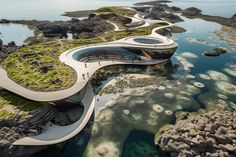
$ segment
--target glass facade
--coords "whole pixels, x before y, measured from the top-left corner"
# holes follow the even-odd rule
[[[176,49],[176,47],[164,49],[160,49],[156,48],[157,49],[151,49],[147,48],[145,49],[141,48],[137,48],[133,47],[134,48],[113,47],[107,47],[103,46],[105,47],[92,47],[80,50],[73,54],[73,58],[78,61],[90,61],[109,60],[140,60],[145,58],[159,59],[167,59],[171,57],[175,51]]]
[[[132,40],[138,43],[145,44],[159,44],[163,42],[160,40],[155,39],[151,38],[135,38]]]
[[[120,59],[124,58],[129,59],[127,58],[134,59],[135,59],[143,55],[142,51],[137,49],[130,49],[119,47],[93,47],[81,50],[80,50],[73,55],[73,58],[76,60],[80,61],[87,58],[87,59],[91,60],[95,60],[102,59],[100,60],[111,59]]]

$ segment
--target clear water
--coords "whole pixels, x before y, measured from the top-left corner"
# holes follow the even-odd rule
[[[52,155],[56,155],[60,157],[87,157],[100,156],[96,153],[103,148],[107,148],[110,156],[126,156],[139,157],[145,154],[155,154],[156,157],[163,157],[162,152],[155,150],[151,139],[162,125],[175,123],[175,118],[174,114],[178,111],[196,111],[201,108],[208,108],[223,107],[230,110],[236,109],[236,102],[235,93],[231,93],[224,89],[218,88],[218,84],[223,81],[231,83],[231,85],[236,85],[236,80],[234,76],[225,72],[225,68],[230,67],[236,67],[236,51],[229,45],[218,39],[211,32],[221,29],[221,26],[215,23],[205,21],[198,19],[185,19],[185,21],[177,24],[187,29],[187,33],[181,33],[173,34],[173,36],[180,45],[172,59],[172,65],[162,71],[157,69],[157,67],[133,67],[120,74],[119,78],[130,74],[143,74],[167,79],[161,88],[154,88],[155,85],[147,87],[130,89],[130,88],[125,89],[123,94],[113,94],[98,96],[99,100],[96,105],[100,107],[95,110],[94,116],[84,130],[74,138],[70,140],[63,150],[59,150],[55,147],[36,153],[31,157],[36,157],[43,156],[48,157]],[[222,55],[218,57],[207,57],[203,55],[203,52],[220,46],[228,49],[228,53]],[[154,108],[159,105],[162,109],[157,112]],[[192,40],[194,39],[202,39],[200,40]],[[142,130],[141,134],[138,130]]]
[[[84,130],[71,140],[61,149],[56,148],[55,146],[32,155],[32,157],[39,157],[43,156],[48,157],[54,156],[63,157],[91,157],[98,156],[96,151],[104,147],[109,149],[110,156],[124,156],[129,155],[135,157],[140,157],[140,153],[146,153],[150,154],[154,151],[153,142],[151,139],[162,125],[174,123],[175,120],[174,113],[178,111],[195,111],[201,108],[207,108],[224,107],[230,110],[236,109],[236,100],[235,95],[226,90],[217,87],[222,85],[222,81],[228,82],[232,85],[236,85],[236,78],[225,71],[227,67],[232,70],[236,70],[236,51],[229,45],[218,39],[214,34],[210,33],[221,28],[218,24],[197,19],[184,19],[187,21],[177,24],[189,30],[185,33],[172,34],[173,36],[180,45],[172,59],[173,65],[169,66],[174,71],[158,71],[153,68],[147,67],[143,68],[137,67],[133,70],[119,74],[124,76],[128,73],[140,74],[140,73],[157,77],[163,77],[167,80],[161,89],[153,89],[154,85],[150,87],[131,89],[125,89],[125,92],[121,94],[98,96],[100,100],[96,103],[100,108],[96,108],[94,115]],[[122,0],[116,1],[105,1],[89,0],[85,3],[77,0],[73,0],[69,3],[63,0],[42,0],[40,7],[34,0],[1,0],[0,15],[3,18],[18,19],[46,19],[65,19],[57,15],[69,10],[91,9],[107,5],[127,5],[135,2]],[[198,7],[207,13],[214,15],[219,15],[229,17],[235,12],[235,1],[211,1],[177,1],[172,4],[185,8],[191,6]],[[203,52],[219,46],[229,49],[227,53],[217,57],[210,58],[203,55]],[[153,109],[157,104],[163,108],[163,111],[157,112]],[[157,156],[163,157],[162,152],[155,152]],[[220,95],[227,96],[227,99],[222,99]],[[134,154],[132,150],[137,150],[138,154]],[[17,31],[12,31],[13,36]],[[142,133],[135,130],[142,130]],[[180,65],[176,68],[175,64]],[[9,10],[15,10],[10,13]]]
[[[96,9],[103,6],[129,6],[136,2],[140,0],[128,0],[130,1],[122,0],[72,0],[68,1],[64,0],[40,0],[40,2],[33,0],[0,0],[0,19],[23,20],[49,20],[53,21],[58,20],[69,20],[70,18],[65,16],[61,16],[64,12],[68,11],[89,10]],[[5,44],[11,41],[16,41],[17,45],[21,45],[27,37],[32,36],[33,32],[26,27],[21,25],[17,25],[13,24],[9,25],[4,25],[0,24],[0,31],[2,34],[0,37],[4,42]]]
[[[170,6],[175,6],[179,7],[183,9],[185,9],[189,7],[194,7],[198,8],[202,10],[204,14],[217,16],[230,17],[234,14],[236,13],[236,1],[234,0],[197,0],[173,0],[172,3],[169,3]]]
[[[145,131],[135,130],[131,132],[127,138],[124,145],[124,149],[122,153],[121,157],[138,157],[136,156],[143,157],[165,157],[168,156],[163,153],[158,152],[158,151],[153,143],[154,135],[146,132]],[[140,138],[137,138],[138,137]]]
[[[27,39],[29,37],[34,35],[33,31],[28,28],[27,26],[16,24],[0,24],[0,30],[1,34],[0,35],[0,39],[2,39],[4,43],[5,44],[6,44],[12,41],[15,41],[16,45],[22,45],[25,39]]]
[[[72,0],[68,1],[62,0],[41,0],[39,4],[36,0],[0,0],[0,19],[26,20],[34,20],[32,19],[41,20],[49,20],[53,21],[58,20],[69,20],[69,18],[60,15],[67,11],[88,10],[96,9],[103,6],[129,6],[137,2],[144,2],[141,0],[128,0],[130,1],[122,0]],[[236,0],[228,0],[224,1],[216,0],[207,0],[209,1],[201,0],[194,1],[192,0],[174,0],[173,3],[168,4],[176,6],[183,8],[194,6],[202,9],[205,14],[225,16],[226,17],[231,17],[236,11]],[[3,35],[0,38],[6,43],[13,40],[19,45],[22,44],[26,37],[31,36],[32,32],[25,27],[17,25],[13,26],[12,24],[10,28],[6,28],[6,26],[0,24],[0,31]]]

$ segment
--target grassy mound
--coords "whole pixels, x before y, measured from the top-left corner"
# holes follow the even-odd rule
[[[54,41],[44,42],[34,45],[27,46],[20,49],[10,55],[3,61],[1,65],[7,72],[8,76],[19,84],[33,90],[40,91],[53,91],[65,89],[71,87],[75,83],[76,79],[76,74],[74,70],[68,66],[63,64],[59,59],[59,55],[69,49],[79,46],[85,45],[91,43],[95,43],[103,41],[99,40],[94,39],[94,40],[85,39],[83,40],[78,40],[65,42],[61,41]]]
[[[63,89],[71,86],[75,83],[76,77],[74,70],[60,62],[58,58],[58,54],[63,51],[63,47],[59,43],[54,41],[55,42],[45,42],[35,45],[25,47],[9,55],[7,59],[2,63],[2,67],[7,71],[8,75],[11,79],[24,86],[34,90],[50,91]]]
[[[136,11],[135,11],[121,7],[117,7],[113,6],[115,7],[102,7],[97,10],[97,13],[114,13],[121,16],[134,16],[136,13]]]
[[[115,31],[117,32],[112,31],[105,34],[104,37],[106,40],[107,41],[112,41],[121,39],[127,37],[132,36],[136,36],[147,35],[151,34],[151,33],[154,28],[163,26],[168,25],[168,24],[164,22],[162,23],[154,24],[148,27],[141,27],[137,29],[129,29],[122,31]]]

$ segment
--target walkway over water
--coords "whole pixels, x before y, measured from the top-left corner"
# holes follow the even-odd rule
[[[26,137],[18,140],[12,145],[49,145],[63,142],[71,138],[80,132],[85,126],[92,115],[95,104],[95,96],[91,85],[89,81],[92,75],[100,68],[111,65],[121,65],[125,64],[136,65],[153,65],[161,63],[170,58],[160,59],[153,59],[145,60],[141,59],[142,56],[137,55],[131,51],[126,51],[132,49],[137,51],[141,49],[150,51],[150,53],[155,53],[155,51],[164,51],[164,53],[170,51],[171,56],[178,45],[172,40],[164,36],[162,36],[156,33],[157,30],[173,26],[173,24],[166,22],[168,25],[153,29],[151,34],[146,36],[135,36],[129,37],[112,42],[86,46],[74,48],[74,49],[67,51],[59,56],[60,61],[74,69],[77,74],[77,79],[74,85],[70,88],[59,91],[47,92],[33,91],[21,86],[9,78],[6,71],[0,67],[0,73],[1,77],[0,82],[0,86],[10,91],[28,99],[36,101],[46,101],[46,102],[62,100],[72,96],[85,88],[86,88],[85,94],[82,99],[82,103],[84,106],[84,111],[82,117],[76,122],[67,126],[60,126],[50,123],[45,127],[43,132],[39,135],[30,137]],[[114,51],[114,47],[118,49],[115,55],[106,57],[105,59],[98,58],[96,55],[96,50],[100,51],[109,49]],[[137,26],[136,28],[148,26],[157,23],[162,23],[165,21],[155,20],[148,20],[135,17],[131,17],[137,19],[134,21],[138,24],[137,20],[142,20],[144,24],[141,26]],[[121,49],[123,52],[118,53]],[[116,31],[119,31],[116,26]],[[118,57],[119,54],[122,57]]]
[[[123,39],[108,43],[105,43],[74,48],[74,49],[67,51],[59,56],[60,61],[71,67],[76,71],[77,75],[77,79],[74,85],[70,88],[58,91],[46,92],[34,91],[26,88],[18,84],[9,78],[6,71],[0,67],[0,73],[1,77],[0,82],[0,86],[10,91],[28,99],[36,101],[44,101],[46,102],[62,100],[71,96],[77,93],[84,88],[87,83],[93,74],[99,69],[106,66],[113,65],[125,64],[148,65],[157,64],[162,62],[167,59],[154,59],[150,61],[140,61],[138,60],[134,62],[133,60],[106,60],[98,62],[97,61],[86,63],[86,68],[84,62],[77,61],[72,57],[79,51],[89,49],[93,47],[101,47],[108,46],[106,47],[112,46],[128,48],[132,48],[141,49],[139,48],[148,49],[163,49],[163,50],[172,48],[176,48],[178,45],[172,40],[160,35],[155,33],[156,30],[172,26],[170,23],[169,25],[156,28],[153,30],[151,35],[147,36],[132,37],[128,37]],[[146,44],[138,43],[133,41],[134,38],[140,38],[143,37],[147,37],[156,38],[163,41],[162,43],[154,44]],[[89,76],[85,78],[82,75],[85,74]]]

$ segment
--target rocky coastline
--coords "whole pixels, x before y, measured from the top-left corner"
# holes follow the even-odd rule
[[[180,8],[173,6],[171,7],[166,4],[162,4],[166,2],[158,1],[150,1],[152,2],[148,2],[136,3],[137,7],[139,5],[153,5],[154,7],[151,12],[147,15],[147,17],[157,19],[164,19],[172,23],[184,21],[179,17],[181,16],[176,15],[176,13],[180,14],[183,16],[190,18],[200,18],[204,20],[209,21],[215,22],[225,26],[229,26],[235,28],[236,28],[236,14],[229,18],[227,18],[219,16],[204,15],[200,9],[193,7],[188,8],[183,10]]]
[[[89,14],[88,18],[83,19],[79,20],[80,19],[72,18],[71,20],[65,21],[48,21],[26,20],[8,20],[4,19],[0,20],[0,23],[13,23],[26,25],[30,27],[35,28],[37,31],[39,35],[40,31],[42,33],[44,37],[51,38],[66,38],[68,37],[67,33],[71,33],[73,39],[86,39],[96,37],[110,30],[114,30],[114,26],[107,22],[107,20],[115,20],[117,21],[125,24],[131,22],[131,20],[122,16],[112,13],[104,15]]]
[[[185,156],[190,157],[218,157],[222,156],[226,157],[232,157],[236,156],[236,112],[227,111],[219,110],[203,113],[206,111],[200,111],[197,113],[181,113],[177,114],[177,123],[174,125],[167,125],[161,128],[155,137],[155,144],[162,150],[169,153],[171,157],[181,157]]]
[[[6,45],[4,45],[2,40],[0,38],[0,63],[5,59],[6,59],[8,55],[9,55],[13,52],[20,48],[21,48],[21,46],[17,46],[14,41],[11,42]]]
[[[17,156],[18,151],[15,151],[16,147],[15,149],[12,145],[15,141],[21,138],[29,136],[34,136],[39,134],[43,131],[43,127],[46,123],[54,118],[54,112],[52,108],[48,107],[28,112],[26,116],[21,116],[17,115],[12,118],[4,120],[0,120],[0,155],[1,157],[12,156]]]
[[[181,17],[177,15],[174,13],[178,13],[182,11],[180,8],[176,7],[171,7],[166,4],[162,4],[167,2],[165,1],[154,1],[150,2],[146,2],[138,3],[134,4],[137,6],[142,5],[152,5],[154,6],[152,10],[146,14],[145,18],[160,19],[162,19],[172,23],[180,22],[184,20],[180,18]]]
[[[82,18],[87,17],[91,14],[93,14],[97,11],[95,10],[81,10],[79,11],[74,11],[66,12],[63,14],[61,15],[66,16],[72,18]]]
[[[236,28],[236,15],[235,13],[232,17],[228,18],[223,17],[219,16],[215,16],[205,15],[200,12],[203,12],[199,9],[192,7],[187,9],[186,9],[182,11],[182,15],[187,17],[190,18],[200,18],[204,20],[209,21],[215,22],[225,26],[229,26],[235,28]]]

